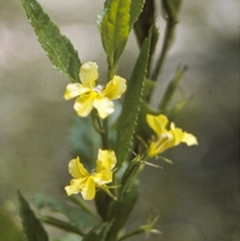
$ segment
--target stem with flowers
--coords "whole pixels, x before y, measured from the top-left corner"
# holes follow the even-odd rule
[[[23,7],[40,43],[44,49],[52,63],[69,81],[63,96],[67,100],[74,99],[73,112],[76,117],[76,121],[71,128],[71,143],[76,149],[67,167],[72,180],[65,187],[65,193],[71,203],[63,203],[53,198],[38,194],[35,198],[35,204],[38,209],[48,208],[65,216],[68,221],[55,217],[51,214],[35,216],[24,196],[19,191],[20,209],[24,230],[29,241],[49,240],[48,235],[41,222],[49,224],[64,230],[68,233],[74,233],[82,241],[119,241],[143,233],[150,233],[161,234],[153,227],[157,221],[157,216],[146,223],[131,230],[127,230],[126,223],[138,198],[140,190],[139,173],[143,171],[146,166],[159,167],[151,162],[153,158],[167,159],[161,156],[165,151],[182,143],[188,146],[197,145],[197,137],[175,126],[174,122],[167,116],[177,112],[178,103],[174,103],[173,107],[169,109],[169,105],[185,70],[178,70],[162,98],[159,99],[159,109],[154,109],[149,102],[168,51],[176,24],[181,0],[162,0],[162,6],[167,25],[164,44],[154,69],[152,73],[152,60],[159,37],[158,30],[155,20],[156,12],[155,2],[151,0],[106,0],[97,22],[108,65],[107,69],[108,73],[105,81],[99,80],[99,72],[97,63],[93,61],[81,62],[77,52],[69,39],[62,35],[57,25],[53,23],[36,0],[21,0]],[[119,75],[117,67],[121,56],[126,46],[129,35],[134,28],[139,49],[139,53],[129,80]],[[92,210],[88,204],[93,199],[97,211]]]

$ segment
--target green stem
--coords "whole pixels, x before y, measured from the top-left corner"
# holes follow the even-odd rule
[[[103,135],[104,133],[104,129],[102,127],[98,117],[94,111],[91,112],[91,116],[92,124],[94,129],[98,134]]]
[[[108,70],[108,77],[107,82],[108,82],[113,79],[113,78],[116,73],[117,67],[115,66],[111,67],[113,68],[109,67]]]
[[[67,222],[57,219],[53,217],[47,216],[40,216],[40,219],[44,222],[54,226],[62,229],[68,231],[78,234],[82,236],[86,236],[85,235],[82,230],[81,230],[76,226],[72,225]]]
[[[72,195],[68,197],[72,200],[72,201],[78,205],[90,214],[95,217],[99,219],[99,216],[95,215],[97,214],[93,212],[87,204],[75,195]]]
[[[108,131],[109,133],[108,126],[108,118],[105,118],[103,121],[103,125],[104,133],[102,135],[102,139],[103,149],[107,149],[109,148],[108,133],[109,135]]]
[[[119,238],[117,241],[121,241],[130,237],[133,236],[144,233],[146,232],[145,227],[139,227],[135,229],[128,232]]]
[[[98,134],[100,134],[102,142],[102,148],[104,149],[108,149],[108,122],[107,118],[103,120],[103,124],[101,123],[99,118],[96,113],[92,112],[91,116],[92,122],[93,127]]]
[[[152,80],[156,80],[158,77],[162,69],[163,63],[164,61],[168,51],[171,45],[173,39],[173,35],[175,28],[176,22],[171,21],[171,19],[170,19],[166,21],[168,22],[167,23],[166,27],[164,40],[162,50],[160,55],[157,61],[155,68],[151,77]]]

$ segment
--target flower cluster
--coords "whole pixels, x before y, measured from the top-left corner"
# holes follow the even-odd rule
[[[126,89],[126,80],[116,75],[107,84],[105,88],[100,85],[96,85],[96,81],[98,78],[98,67],[96,63],[92,62],[86,62],[81,66],[79,74],[81,83],[76,83],[68,84],[64,96],[66,100],[77,97],[74,108],[79,116],[84,117],[88,115],[94,107],[97,110],[99,117],[103,119],[113,112],[114,108],[112,100],[120,98]],[[73,178],[68,186],[65,187],[67,195],[76,194],[80,192],[84,200],[90,200],[94,199],[96,192],[96,188],[101,188],[110,194],[107,184],[113,181],[113,170],[117,162],[115,153],[111,150],[103,150],[99,149],[96,164],[96,170],[89,172],[86,170],[81,162],[79,156],[69,162],[69,172]],[[146,120],[149,126],[156,134],[149,143],[148,152],[148,157],[150,158],[158,155],[170,148],[185,142],[188,146],[197,145],[198,142],[195,136],[189,133],[185,132],[181,129],[176,127],[173,122],[169,124],[169,120],[166,116],[161,114],[156,116],[148,114]]]
[[[96,63],[92,62],[86,62],[80,67],[79,76],[82,83],[74,83],[68,84],[65,92],[64,97],[67,100],[71,99],[75,97],[79,97],[75,100],[74,108],[79,116],[84,117],[88,115],[92,111],[93,107],[98,111],[99,116],[103,119],[110,115],[114,110],[114,106],[112,100],[119,99],[126,89],[126,80],[116,75],[107,84],[105,88],[100,85],[96,85],[96,81],[98,78],[98,67]]]
[[[169,122],[168,118],[164,115],[161,114],[157,116],[151,115],[149,113],[146,117],[147,122],[151,129],[156,133],[156,137],[151,141],[149,146],[148,155],[149,157],[153,157],[160,154],[166,150],[170,148],[178,145],[181,143],[185,143],[189,146],[196,145],[198,144],[197,140],[195,136],[189,133],[182,131],[182,129],[175,127],[175,126],[174,122],[170,123],[170,130],[166,129]]]
[[[94,172],[90,173],[86,170],[81,162],[79,157],[72,159],[69,163],[69,172],[74,178],[70,181],[70,185],[65,187],[67,195],[76,194],[80,192],[85,200],[91,200],[95,198],[96,188],[108,189],[106,184],[112,182],[112,171],[116,164],[117,160],[114,151],[108,150],[103,150],[99,149],[98,153],[98,157],[96,163],[96,169]]]

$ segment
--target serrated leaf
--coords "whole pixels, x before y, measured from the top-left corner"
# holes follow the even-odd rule
[[[37,194],[34,198],[35,204],[39,209],[47,207],[48,208],[53,211],[58,212],[64,215],[68,218],[71,223],[76,224],[79,228],[83,229],[87,227],[92,227],[92,225],[95,225],[100,222],[97,218],[82,208],[78,206],[78,207],[71,206],[67,204],[54,199],[45,195],[41,194]]]
[[[129,188],[129,191],[124,193],[125,194],[121,195],[119,199],[115,201],[113,201],[110,207],[108,218],[109,222],[113,222],[112,223],[111,227],[108,233],[106,241],[110,241],[115,240],[120,230],[123,228],[127,221],[130,214],[138,198],[139,194],[139,182],[135,179],[134,181]]]
[[[42,224],[38,218],[37,218],[32,210],[29,205],[27,201],[18,190],[18,194],[20,205],[20,215],[21,217],[24,230],[25,233],[28,241],[49,241],[47,233],[43,227]]]
[[[137,20],[138,19],[141,12],[142,12],[145,1],[146,0],[132,0],[131,2],[130,15],[130,19],[129,24],[130,28],[132,28],[134,24]]]
[[[131,147],[131,143],[135,130],[139,112],[139,109],[142,101],[144,86],[144,81],[146,73],[149,55],[150,46],[151,40],[151,33],[148,38],[146,38],[144,42],[138,58],[137,60],[130,79],[128,82],[124,101],[123,103],[122,112],[118,121],[118,132],[116,147],[116,152],[118,163],[119,167],[126,159],[129,151]]]
[[[77,51],[74,48],[71,42],[65,36],[61,35],[60,31],[57,25],[52,22],[49,17],[44,11],[40,5],[36,0],[20,0],[24,8],[30,23],[34,30],[38,40],[42,46],[53,65],[57,69],[62,73],[67,76],[70,80],[74,82],[79,81],[79,72],[80,62]]]
[[[107,56],[108,63],[111,69],[115,69],[118,61],[122,53],[127,42],[128,37],[129,33],[130,9],[131,5],[131,0],[113,0],[111,2],[106,0],[105,5],[106,9],[102,12],[102,16],[99,17],[100,21],[98,22],[102,40],[102,43]]]
[[[155,7],[154,0],[146,0],[143,10],[134,26],[134,28],[137,38],[140,47],[141,47],[145,38],[148,36],[148,33],[150,29],[155,23]]]
[[[148,35],[149,30],[152,28],[152,37],[151,44],[149,61],[148,68],[148,73],[150,72],[151,60],[155,51],[156,45],[158,41],[159,35],[158,29],[156,26],[155,7],[154,0],[146,0],[143,10],[139,17],[137,22],[134,25],[134,29],[137,40],[140,47],[140,49],[142,45],[144,40]]]

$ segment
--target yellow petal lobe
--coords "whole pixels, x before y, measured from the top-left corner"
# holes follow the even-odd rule
[[[96,63],[92,62],[84,62],[80,68],[79,75],[79,76],[82,83],[85,87],[94,88],[95,86],[95,82],[98,78],[98,67]]]
[[[107,117],[109,115],[114,112],[114,107],[113,102],[108,98],[100,95],[94,99],[93,102],[93,106],[97,109],[99,116],[103,119]]]
[[[126,91],[126,81],[125,79],[120,77],[120,76],[115,75],[112,80],[109,81],[106,86],[104,90],[103,91],[103,95],[107,97],[112,100],[120,98],[122,94]]]
[[[170,130],[167,130],[167,127],[168,121],[167,117],[161,114],[157,116],[152,115],[148,114],[146,117],[147,122],[150,128],[156,133],[156,137],[150,142],[148,152],[148,156],[151,157],[161,154],[163,152],[168,149],[178,145],[181,143],[185,143],[189,146],[198,144],[197,139],[195,136],[189,133],[183,131],[183,130],[174,126],[176,125],[172,122],[170,125]]]
[[[74,106],[74,108],[79,116],[84,117],[85,117],[90,113],[93,108],[93,104],[95,97],[96,99],[97,93],[93,91],[92,91],[88,93],[80,96],[76,99]]]
[[[75,178],[83,178],[89,175],[88,171],[84,168],[83,164],[80,162],[80,158],[78,157],[74,159],[72,159],[69,163],[68,167],[69,169],[69,173]]]

